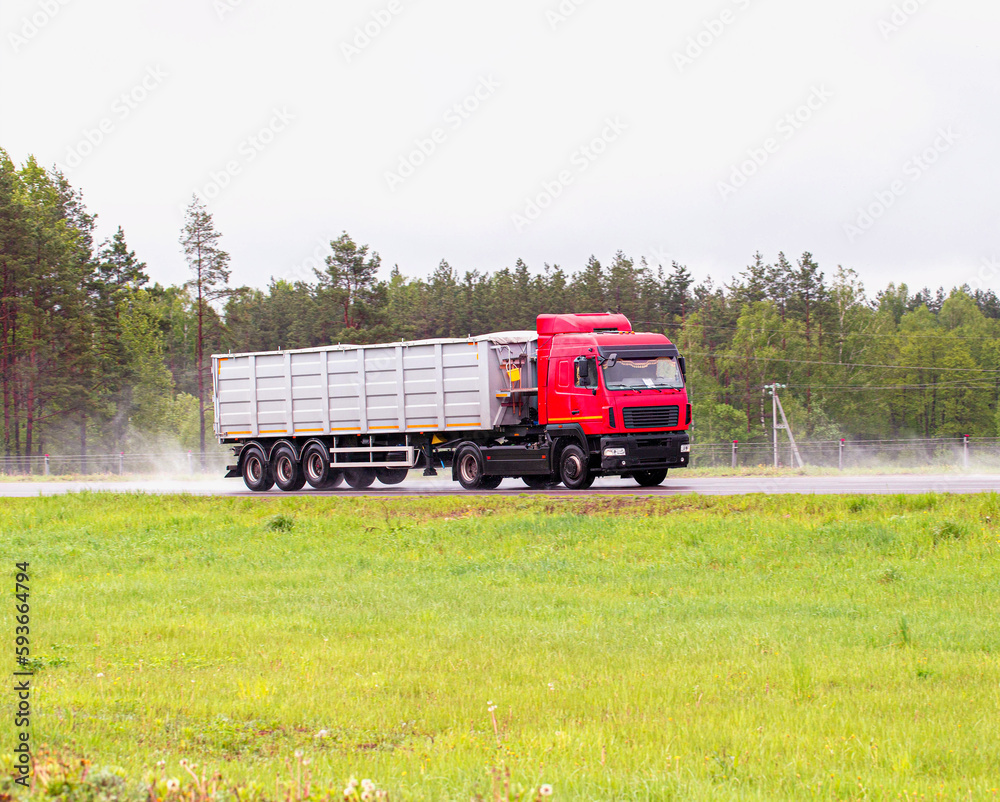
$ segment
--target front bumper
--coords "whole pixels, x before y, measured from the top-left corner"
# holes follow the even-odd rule
[[[606,436],[601,438],[600,447],[601,469],[603,473],[616,474],[629,473],[634,471],[686,467],[689,461],[689,448],[690,440],[686,431],[666,434],[655,433]]]

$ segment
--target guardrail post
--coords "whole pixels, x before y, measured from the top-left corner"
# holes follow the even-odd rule
[[[845,438],[840,438],[839,443],[838,466],[841,471],[844,469],[844,460]]]
[[[192,451],[188,450],[187,454],[189,474],[193,475],[194,471],[193,464],[193,458]]]
[[[965,434],[967,435],[963,435],[963,466],[966,470],[969,466],[968,452],[969,446],[969,435]]]
[[[44,475],[47,476],[50,474],[50,468],[49,455],[45,453],[44,458]]]
[[[124,475],[124,452],[120,452],[119,457],[119,475]]]
[[[731,464],[732,468],[738,467],[738,440],[733,439],[732,444],[732,449]]]

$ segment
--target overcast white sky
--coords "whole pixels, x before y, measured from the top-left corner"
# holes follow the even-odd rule
[[[504,3],[434,0],[311,3],[270,0],[177,0],[166,4],[125,0],[5,0],[0,7],[0,144],[18,164],[33,153],[43,165],[60,164],[98,218],[102,238],[120,226],[156,281],[179,284],[189,276],[177,240],[191,192],[203,193],[232,259],[232,284],[265,285],[270,277],[311,278],[310,260],[344,230],[381,253],[386,274],[395,262],[409,276],[426,276],[443,257],[459,270],[494,271],[523,258],[535,271],[552,262],[576,272],[592,253],[608,262],[617,249],[654,263],[685,262],[697,278],[730,279],[760,250],[767,259],[811,250],[829,277],[839,264],[857,269],[871,293],[893,280],[935,287],[988,277],[984,286],[1000,287],[985,261],[1000,255],[997,149],[1000,142],[1000,4],[983,0],[794,0],[718,0],[689,2],[638,0],[508,0]]]

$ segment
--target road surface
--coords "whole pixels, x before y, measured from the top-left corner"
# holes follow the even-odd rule
[[[756,493],[838,494],[947,493],[980,493],[1000,490],[1000,474],[906,475],[842,475],[767,477],[685,477],[680,472],[670,475],[662,486],[641,489],[632,479],[611,478],[599,479],[588,491],[571,491],[560,486],[549,490],[530,490],[519,480],[505,480],[497,490],[476,491],[476,495],[548,494],[562,496],[579,496],[587,494],[649,496],[686,494],[737,495]],[[0,482],[0,497],[34,497],[86,491],[158,494],[189,494],[203,496],[257,496],[262,498],[287,495],[275,489],[262,494],[250,493],[240,479],[153,479],[113,481],[94,481]],[[382,486],[376,482],[371,488],[361,491],[342,486],[332,491],[314,491],[307,487],[295,495],[339,496],[364,494],[385,497],[471,495],[443,474],[436,478],[424,478],[414,471],[404,483],[393,486]]]

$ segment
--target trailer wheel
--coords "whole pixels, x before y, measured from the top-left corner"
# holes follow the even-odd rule
[[[659,485],[664,481],[667,475],[667,469],[660,469],[658,470],[637,471],[633,473],[633,477],[640,486],[645,487],[651,487]]]
[[[471,490],[482,487],[485,478],[483,474],[484,470],[482,455],[475,446],[470,445],[460,449],[456,457],[456,472],[458,480],[463,488]]]
[[[364,489],[370,487],[376,479],[376,473],[373,468],[363,467],[362,468],[348,469],[344,471],[344,478],[348,485],[354,489]]]
[[[330,454],[328,449],[322,445],[314,442],[307,446],[303,453],[302,460],[302,470],[309,485],[315,489],[325,489],[333,487],[340,482],[340,473],[330,468]]]
[[[504,477],[500,476],[494,476],[484,476],[481,481],[480,487],[484,489],[496,489],[501,483]]]
[[[588,455],[578,446],[571,443],[563,448],[559,458],[559,473],[562,483],[569,489],[585,489],[593,483],[593,478],[590,473]]]
[[[282,490],[288,492],[298,491],[305,485],[306,477],[291,447],[282,444],[276,448],[271,457],[271,471],[276,485]]]
[[[380,483],[387,485],[393,485],[398,484],[405,480],[408,474],[408,469],[404,468],[395,468],[381,467],[376,470],[376,477]]]
[[[249,490],[256,492],[263,492],[269,490],[274,484],[266,458],[261,448],[255,444],[245,448],[240,459],[242,477]]]

